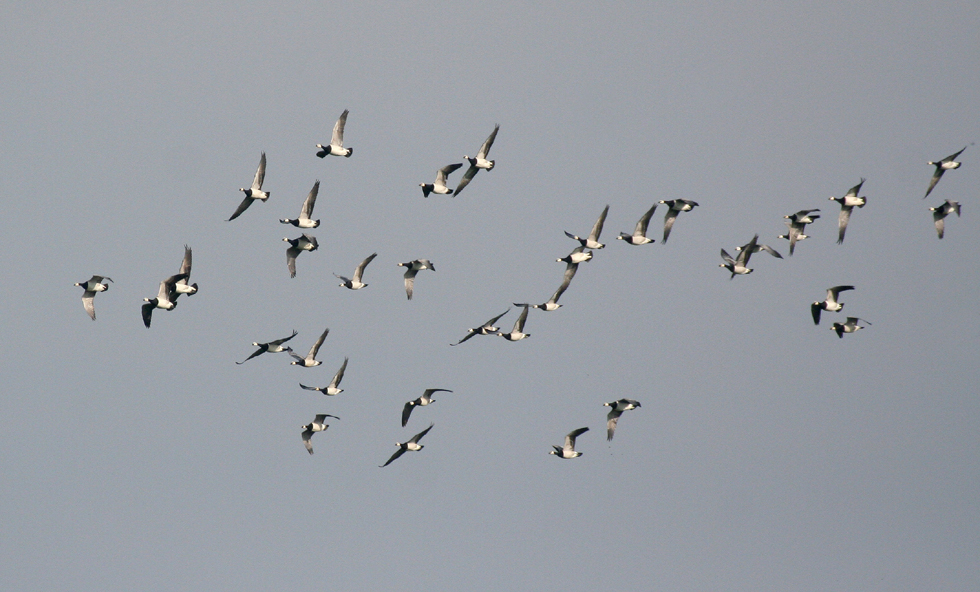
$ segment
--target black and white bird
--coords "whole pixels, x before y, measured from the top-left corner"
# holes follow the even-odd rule
[[[736,275],[745,275],[753,272],[754,270],[747,267],[752,254],[756,251],[758,235],[757,233],[750,242],[742,246],[738,250],[738,257],[733,259],[722,247],[720,254],[724,262],[718,266],[728,269],[731,273],[730,280]]]
[[[840,292],[854,290],[854,286],[849,285],[833,286],[827,289],[827,293],[824,301],[816,301],[811,304],[811,314],[815,325],[819,325],[821,315],[821,311],[825,310],[829,312],[840,312],[845,304],[838,302]]]
[[[768,245],[762,244],[756,244],[754,248],[753,253],[754,254],[761,252],[765,252],[771,255],[776,258],[781,259],[783,258],[781,254],[777,251]],[[742,245],[734,248],[738,253],[743,249]]]
[[[580,246],[575,248],[565,257],[556,259],[557,262],[564,262],[568,264],[577,264],[591,260],[593,257],[593,251],[585,251],[585,247]]]
[[[950,214],[955,212],[958,218],[960,216],[961,206],[959,202],[947,200],[942,205],[933,208],[929,208],[933,215],[935,227],[940,240],[944,237],[945,218]]]
[[[317,414],[312,422],[301,427],[303,431],[301,435],[304,444],[310,455],[314,453],[311,441],[312,435],[317,432],[327,431],[329,425],[325,421],[328,416],[339,420],[340,418],[336,416],[328,414]]]
[[[499,331],[496,334],[504,338],[509,341],[518,341],[526,338],[531,335],[523,332],[524,326],[528,315],[529,305],[525,304],[521,313],[514,325],[512,332],[506,333]]]
[[[344,287],[353,290],[358,290],[368,286],[368,284],[362,282],[363,273],[368,264],[377,256],[376,252],[370,255],[361,262],[356,268],[352,278],[348,278],[334,273],[335,277],[342,280],[343,283],[338,285]]]
[[[233,220],[240,216],[255,200],[260,200],[264,201],[269,198],[270,192],[262,191],[266,169],[266,154],[263,152],[251,186],[250,188],[240,188],[240,191],[244,192],[245,197],[236,210],[228,220],[229,221]]]
[[[607,441],[612,441],[619,419],[623,412],[635,409],[642,406],[638,401],[624,398],[619,400],[602,404],[611,408],[607,416]]]
[[[548,453],[563,459],[569,459],[581,456],[583,453],[574,450],[576,438],[590,429],[588,427],[584,427],[574,430],[566,435],[563,447],[552,446],[553,450]]]
[[[291,224],[296,227],[306,229],[317,228],[320,224],[320,220],[314,220],[311,218],[318,194],[320,182],[317,179],[305,200],[302,206],[300,214],[297,219],[280,219],[280,223]]]
[[[331,141],[329,145],[316,144],[318,151],[315,155],[323,159],[327,155],[350,157],[353,152],[353,148],[344,148],[343,144],[344,140],[344,130],[349,111],[345,109],[338,119],[333,129]]]
[[[325,395],[332,396],[338,395],[344,391],[339,385],[343,378],[348,364],[348,359],[346,356],[342,365],[336,373],[330,383],[327,387],[310,387],[299,383],[302,389],[320,392]]]
[[[464,156],[464,159],[470,164],[453,193],[453,196],[458,195],[470,182],[480,169],[489,171],[493,169],[495,165],[495,161],[486,159],[500,127],[498,123],[492,132],[487,138],[474,158]]]
[[[445,166],[437,171],[437,175],[434,183],[421,183],[419,184],[422,189],[424,198],[427,198],[431,192],[442,195],[452,194],[454,190],[447,188],[447,179],[450,174],[463,166],[462,163],[453,163]]]
[[[956,169],[960,167],[962,163],[956,161],[956,159],[968,146],[964,146],[961,150],[939,161],[930,161],[926,164],[932,165],[936,167],[928,188],[923,198],[928,196],[942,177],[944,173],[948,170]]]
[[[835,331],[840,339],[846,333],[852,333],[864,328],[866,328],[858,324],[859,322],[863,322],[870,326],[872,324],[865,320],[855,317],[847,317],[845,323],[834,322],[830,329],[830,330]]]
[[[185,252],[179,272],[180,275],[185,275],[186,277],[176,282],[175,289],[174,302],[181,295],[185,294],[189,296],[197,293],[198,289],[197,283],[189,284],[192,264],[192,249],[184,244]]]
[[[154,308],[158,308],[169,311],[176,307],[176,282],[187,277],[182,274],[177,274],[166,279],[161,282],[159,288],[157,297],[153,298],[143,298],[145,304],[142,305],[142,316],[145,327],[150,328],[152,312]]]
[[[290,362],[290,364],[308,368],[320,365],[322,362],[314,359],[329,332],[329,328],[326,328],[325,330],[313,345],[305,358],[299,356],[290,349],[287,350],[290,356],[294,358],[294,361]]]
[[[436,392],[448,392],[452,393],[453,391],[446,389],[426,389],[420,397],[405,403],[402,413],[401,423],[402,427],[405,427],[415,407],[420,406],[426,406],[436,401],[431,395]]]
[[[849,190],[844,196],[839,198],[831,196],[830,200],[838,202],[841,206],[838,223],[839,227],[839,234],[837,244],[842,244],[853,207],[863,208],[866,203],[866,197],[858,195],[865,180],[861,178],[860,182]]]
[[[792,256],[795,250],[795,246],[798,241],[808,238],[804,233],[806,225],[812,223],[821,216],[812,214],[821,210],[817,209],[811,209],[809,210],[801,210],[794,214],[784,216],[788,221],[786,223],[789,228],[788,233],[784,235],[780,235],[776,238],[788,239],[790,243],[790,255]]]
[[[455,346],[464,342],[476,335],[488,335],[497,333],[500,329],[493,325],[511,309],[508,310],[492,318],[482,325],[480,327],[468,329],[468,334],[456,343],[449,345]]]
[[[603,228],[605,220],[609,210],[609,205],[606,205],[596,221],[588,237],[584,238],[572,234],[564,230],[565,235],[579,242],[582,247],[592,249],[602,249],[605,245],[599,242],[599,238]]]
[[[422,270],[428,270],[435,271],[434,265],[427,259],[419,259],[405,263],[399,263],[396,265],[407,268],[404,277],[404,283],[408,301],[413,298],[414,288],[414,281],[418,272]]]
[[[689,200],[679,199],[673,200],[662,200],[658,203],[669,206],[664,219],[664,226],[662,244],[666,243],[671,231],[677,216],[680,212],[687,212],[692,210],[699,205],[697,202]]]
[[[296,274],[296,257],[303,251],[314,251],[318,249],[318,243],[315,237],[305,233],[295,239],[291,239],[284,237],[282,240],[290,244],[286,251],[287,268],[291,278],[295,278]]]
[[[577,272],[578,263],[567,262],[566,269],[562,283],[556,291],[546,303],[529,305],[534,308],[546,311],[553,311],[563,306],[557,302],[561,296],[568,288],[572,279]],[[514,303],[514,305],[519,307],[524,306],[528,306],[528,303]]]
[[[631,245],[636,246],[655,242],[654,240],[646,236],[648,227],[654,213],[658,204],[654,204],[640,219],[637,223],[632,235],[621,232],[617,239],[622,240]]]
[[[382,467],[386,467],[387,466],[403,454],[408,451],[416,452],[421,450],[425,447],[417,443],[433,428],[434,424],[430,424],[429,427],[414,436],[407,442],[402,443],[396,442],[396,444],[399,448]]]
[[[82,287],[84,291],[82,298],[84,308],[93,321],[97,319],[94,307],[94,298],[96,293],[105,291],[109,289],[108,284],[104,283],[103,280],[110,282],[114,281],[106,276],[93,275],[90,279],[79,283],[75,283],[74,286]]]
[[[249,360],[265,353],[271,353],[292,352],[291,348],[282,345],[292,339],[298,334],[296,330],[293,330],[292,334],[288,337],[275,340],[265,343],[253,342],[252,345],[260,348],[241,362],[235,362],[240,365],[243,364]]]

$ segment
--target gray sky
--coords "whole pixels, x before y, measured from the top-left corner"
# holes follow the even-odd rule
[[[0,587],[6,590],[292,589],[323,585],[336,590],[965,590],[980,586],[980,472],[977,277],[979,147],[971,146],[925,201],[933,161],[977,140],[980,7],[974,2],[875,5],[755,3],[688,8],[427,4],[278,4],[10,5],[0,8],[4,214],[0,219],[0,332],[8,342],[0,365],[7,386],[0,402]],[[562,280],[561,258],[575,245],[561,231],[586,234],[606,203],[605,248],[580,269],[557,312],[531,311],[522,343],[487,337],[447,346],[515,301],[545,302]],[[456,198],[420,195],[438,168],[475,152],[497,122],[502,126],[490,156],[498,163]],[[614,239],[657,200],[696,199],[701,207],[680,216],[668,243],[631,248]],[[180,263],[184,243],[194,248],[193,279],[201,290],[143,328],[138,307]],[[297,278],[287,277],[282,237],[300,234],[276,219],[294,216],[317,178],[320,250],[299,256]],[[325,326],[332,328],[314,369],[293,368],[282,353],[235,365],[262,342],[300,331],[292,345],[305,352]],[[755,274],[730,281],[717,256],[757,234],[787,257],[754,256]],[[854,212],[844,245],[835,245],[838,206],[830,201],[864,177],[868,206]],[[270,199],[227,223],[264,150]],[[806,207],[824,213],[790,259],[781,217]],[[836,284],[854,284],[843,311],[813,326],[808,305]],[[88,320],[73,282],[107,274],[116,282],[96,299],[98,322]],[[345,107],[351,159],[314,157]],[[644,407],[623,415],[614,442],[605,442],[603,401],[637,398]],[[419,273],[413,302],[406,301],[398,261],[431,258],[439,271]],[[339,415],[308,456],[298,435],[317,412]],[[401,406],[427,388],[453,389],[402,427]],[[330,398],[299,389],[298,382],[325,386],[346,355],[350,358],[342,396]],[[376,250],[363,291],[342,290],[335,279]],[[928,208],[950,198],[964,205],[938,241]],[[565,463],[546,453],[580,425],[582,457]],[[431,420],[424,450],[376,468]],[[839,340],[827,327],[850,313],[874,326]],[[659,239],[663,205],[650,226]]]

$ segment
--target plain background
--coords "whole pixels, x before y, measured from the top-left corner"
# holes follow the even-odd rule
[[[978,229],[980,149],[970,146],[928,199],[922,199],[936,161],[977,140],[980,7],[976,2],[926,3],[751,2],[632,8],[611,4],[322,3],[4,4],[0,45],[3,215],[0,219],[0,334],[5,339],[0,407],[0,585],[5,590],[262,590],[325,587],[334,590],[964,590],[980,588]],[[605,249],[581,267],[557,312],[531,311],[522,343],[486,336],[447,346],[515,302],[544,302],[559,285],[571,242],[561,232],[586,234],[606,203]],[[476,151],[497,122],[494,171],[480,173],[459,197],[420,195],[437,169]],[[668,243],[633,248],[614,239],[657,200],[683,197],[701,205],[679,217]],[[192,247],[199,291],[143,328],[138,307],[179,267],[184,243]],[[287,276],[282,238],[300,234],[276,219],[294,216],[316,178],[319,251],[300,255],[296,279]],[[300,332],[291,344],[304,353],[324,327],[332,328],[314,369],[293,368],[282,353],[238,364],[261,342]],[[718,256],[757,234],[786,257],[755,256],[752,275],[729,280]],[[868,205],[853,214],[844,245],[836,246],[837,197],[864,177]],[[783,216],[807,207],[823,210],[792,258],[782,240]],[[270,199],[228,222],[265,151]],[[843,310],[814,327],[808,306],[837,284],[855,284]],[[344,108],[352,159],[313,157]],[[97,322],[85,316],[75,283],[94,273],[116,280],[96,301]],[[605,442],[603,401],[637,398],[644,407],[623,415],[614,442]],[[400,428],[401,406],[427,388],[453,389]],[[298,434],[317,412],[340,415],[307,455]],[[569,430],[585,425],[580,458],[564,462],[546,454]],[[325,386],[346,355],[351,357],[342,395],[331,398],[299,389],[298,382]],[[438,270],[421,272],[409,303],[396,262],[430,258]],[[431,423],[424,449],[379,470],[395,446]],[[928,208],[950,198],[964,205],[938,241]],[[342,290],[331,273],[347,275],[374,250],[361,292]],[[840,340],[827,327],[851,314],[874,325]],[[661,236],[662,205],[649,234]]]

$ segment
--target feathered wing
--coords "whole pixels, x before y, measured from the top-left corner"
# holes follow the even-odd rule
[[[401,422],[402,427],[406,426],[408,422],[413,410],[417,403],[413,400],[406,403],[403,408]]]
[[[263,151],[260,158],[260,162],[256,171],[251,188],[254,191],[260,191],[263,184],[266,170],[266,155]]]
[[[623,412],[615,409],[614,405],[607,416],[607,441],[612,441],[619,419]]]
[[[414,279],[418,272],[418,271],[411,268],[407,269],[404,275],[404,283],[408,301],[411,300],[413,296],[414,286]]]
[[[677,217],[678,211],[673,209],[674,208],[669,208],[664,220],[664,224],[663,237],[661,243],[665,245],[672,229],[672,227]]]
[[[320,336],[311,348],[308,357],[309,358],[314,360],[318,352],[325,339],[329,333],[329,328],[326,328],[324,332]]]
[[[634,230],[634,236],[641,237],[645,237],[651,219],[657,207],[657,203],[640,218]]]
[[[434,426],[434,424],[429,424],[431,425],[421,432],[415,435],[410,441],[412,443],[418,443]]]
[[[82,300],[84,308],[93,321],[96,320],[96,315],[94,307],[94,302],[95,292],[86,290],[83,294]]]
[[[343,147],[343,142],[344,130],[349,112],[350,111],[345,109],[336,122],[332,133],[331,144],[339,147]]]
[[[837,244],[842,244],[852,209],[854,209],[850,206],[842,206],[839,215],[839,234]]]
[[[333,388],[337,388],[341,382],[344,376],[348,363],[348,359],[346,356],[343,364],[334,376],[329,386]]]
[[[255,200],[251,197],[246,196],[235,211],[227,221],[231,221],[235,219],[241,215]]]
[[[936,164],[936,169],[932,177],[928,188],[923,198],[923,199],[927,198],[945,172],[945,169],[943,169],[940,162],[940,164]]]
[[[454,196],[458,195],[470,182],[479,170],[475,165],[471,165],[464,174],[456,188],[453,193],[453,197]]]
[[[572,431],[566,436],[564,444],[564,449],[568,451],[573,451],[577,437],[586,432],[589,431],[589,427],[584,427]]]
[[[155,307],[154,303],[146,303],[142,305],[142,317],[144,324],[146,328],[150,328],[151,322],[152,312]]]
[[[382,468],[387,466],[406,452],[406,448],[400,447],[389,459],[384,465],[381,465]]]
[[[320,183],[317,179],[303,204],[301,211],[300,219],[311,219],[318,194],[318,191]]]
[[[254,358],[267,352],[268,348],[267,343],[262,346],[244,360],[241,362],[236,362],[236,364],[240,365]]]
[[[289,246],[286,251],[287,268],[290,274],[290,278],[295,278],[296,274],[296,258],[301,251],[298,247]]]
[[[492,146],[497,134],[500,126],[497,124],[492,132],[485,141],[481,147],[477,155],[477,159],[486,159],[489,152]]]
[[[589,240],[597,242],[603,229],[605,220],[607,216],[609,209],[609,205],[606,205],[595,223],[589,236]]]
[[[190,278],[192,263],[192,250],[189,246],[185,245],[185,252],[179,272],[179,274],[188,276],[181,281],[186,283]]]
[[[375,252],[369,256],[360,263],[355,270],[353,280],[360,283],[365,269],[378,254]]]
[[[819,325],[821,314],[823,308],[820,302],[815,302],[811,304],[811,315],[813,319],[815,325]]]
[[[517,332],[523,333],[524,326],[527,318],[529,307],[527,304],[525,304],[521,313],[514,326],[514,331]]]
[[[946,216],[942,208],[936,208],[933,213],[935,227],[938,235],[938,239],[943,239],[944,235],[944,220]]]
[[[314,453],[311,441],[312,436],[314,432],[308,427],[301,433],[302,439],[306,448],[311,455]]]

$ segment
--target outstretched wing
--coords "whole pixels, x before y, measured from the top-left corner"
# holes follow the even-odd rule
[[[640,219],[637,224],[634,231],[634,236],[641,236],[645,237],[648,229],[649,223],[656,209],[658,204],[654,204]]]
[[[366,267],[378,254],[375,252],[369,256],[360,263],[355,270],[354,275],[354,280],[360,283],[364,271]]]
[[[387,466],[402,455],[407,449],[401,446],[389,459],[384,465],[381,465],[382,468]]]
[[[337,388],[342,380],[344,376],[346,368],[348,364],[348,359],[346,356],[342,365],[333,378],[330,384],[330,387]]]
[[[589,236],[590,240],[598,242],[599,237],[603,229],[604,223],[609,210],[609,205],[606,205],[595,223]]]
[[[661,242],[662,244],[666,243],[670,233],[673,225],[676,219],[678,212],[672,208],[670,208],[665,216],[664,223],[663,237]]]
[[[331,140],[331,144],[339,147],[343,147],[343,142],[344,130],[349,111],[345,109],[338,119],[334,126]]]
[[[402,427],[406,426],[414,408],[417,404],[415,400],[407,402],[404,406],[402,414],[401,423]]]
[[[471,165],[464,174],[456,188],[453,193],[453,197],[454,196],[458,195],[470,182],[477,173],[479,169],[475,166]]]
[[[500,126],[497,124],[492,132],[485,141],[477,155],[477,158],[485,160],[492,146],[498,132]]]
[[[437,171],[436,183],[441,184],[445,186],[447,182],[447,178],[449,174],[462,167],[462,163],[455,163],[446,166],[442,168]]]
[[[293,278],[296,276],[296,258],[302,249],[295,247],[291,246],[286,249],[287,268],[290,274],[290,277]]]
[[[312,215],[315,205],[318,193],[320,183],[317,179],[303,204],[300,216],[300,219],[310,219]]]
[[[575,443],[577,437],[586,432],[589,431],[589,427],[584,427],[572,431],[566,436],[564,444],[564,448],[569,451],[574,450]]]
[[[311,348],[308,357],[314,360],[318,352],[325,339],[329,333],[329,328],[326,328],[325,330]]]
[[[241,215],[255,200],[253,198],[246,196],[235,211],[227,221],[231,221],[235,219]]]
[[[252,183],[251,188],[254,191],[260,191],[263,184],[266,170],[266,155],[263,151],[261,155],[259,164]]]
[[[842,206],[839,215],[839,234],[837,244],[842,244],[851,213],[853,208],[849,206]]]
[[[430,424],[430,426],[421,432],[415,435],[409,442],[418,443],[434,426],[434,424]]]

